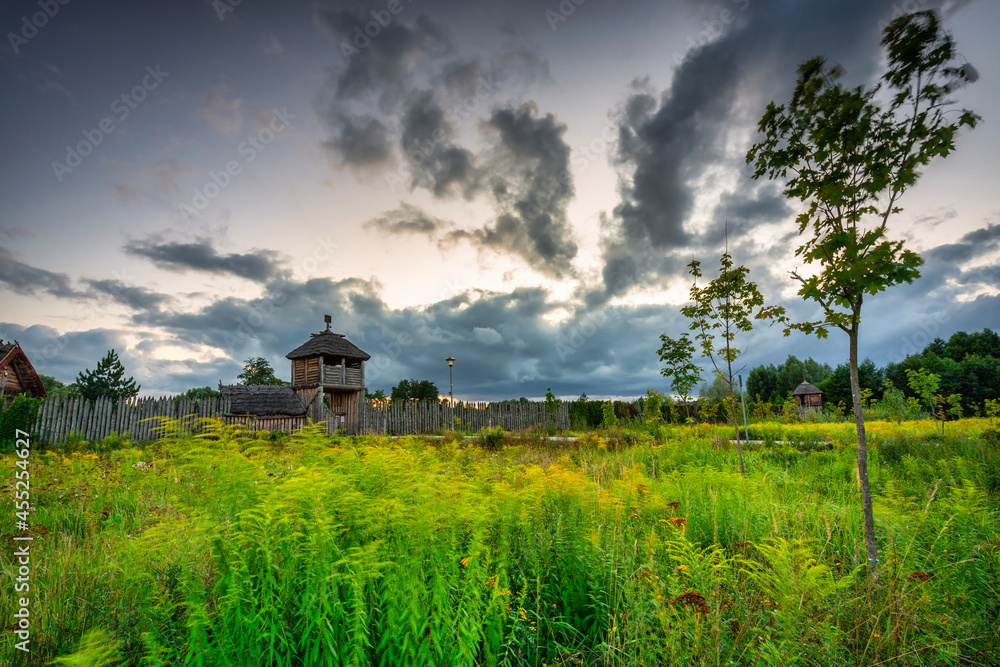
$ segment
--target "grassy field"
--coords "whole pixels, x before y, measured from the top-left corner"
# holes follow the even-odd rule
[[[80,446],[81,451],[33,451],[31,457],[31,655],[17,651],[11,628],[3,634],[0,664],[26,664],[105,665],[1000,665],[1000,443],[984,419],[949,423],[944,437],[932,422],[869,423],[872,481],[881,561],[878,581],[868,578],[856,474],[854,432],[850,424],[756,425],[753,434],[765,442],[743,445],[748,475],[741,478],[727,427],[658,425],[582,436],[578,442],[549,443],[536,434],[507,434],[499,448],[479,439],[335,438],[309,430],[282,442],[253,440],[217,423],[209,439],[174,433],[151,449],[115,442]],[[16,576],[14,502],[0,519],[5,548],[0,559],[8,583]],[[9,583],[0,593],[5,625],[12,624],[17,595]],[[6,457],[0,483],[13,499],[16,457]]]

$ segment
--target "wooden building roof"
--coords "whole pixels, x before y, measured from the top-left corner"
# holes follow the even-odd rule
[[[47,393],[40,378],[17,342],[0,342],[0,377],[7,370],[8,376],[4,384],[4,393],[18,393],[25,392],[34,397],[46,397]]]
[[[305,414],[306,410],[298,396],[291,387],[280,385],[220,385],[219,390],[223,398],[230,399],[230,407],[229,414],[262,416],[277,415],[300,416]]]
[[[823,393],[820,389],[806,381],[804,381],[792,392],[792,396],[821,394]]]
[[[351,360],[360,360],[364,361],[370,359],[370,355],[366,353],[345,338],[343,334],[335,333],[329,330],[325,330],[318,333],[313,333],[308,341],[286,355],[286,358],[293,360],[303,358],[324,355]]]

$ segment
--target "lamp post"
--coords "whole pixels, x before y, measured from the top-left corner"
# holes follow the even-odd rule
[[[451,430],[454,430],[454,414],[453,391],[453,387],[452,368],[455,361],[454,357],[448,357],[446,361],[449,367],[449,401],[451,409],[450,411],[451,417]]]

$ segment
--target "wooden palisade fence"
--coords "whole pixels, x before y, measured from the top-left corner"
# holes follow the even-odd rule
[[[182,419],[188,416],[220,419],[229,424],[241,423],[251,430],[295,431],[306,423],[305,418],[296,416],[250,417],[228,415],[229,403],[226,399],[176,400],[172,397],[154,398],[136,398],[120,401],[117,408],[110,399],[101,399],[91,402],[81,397],[49,398],[42,404],[37,417],[34,430],[42,441],[49,444],[64,443],[71,438],[96,442],[114,433],[128,435],[135,442],[149,442],[159,437],[160,418]],[[363,412],[357,432],[393,435],[422,433],[449,429],[453,413],[459,430],[476,432],[485,427],[501,426],[507,430],[520,430],[553,423],[558,428],[569,428],[568,404],[562,403],[552,416],[548,414],[543,402],[457,402],[453,410],[447,403],[362,401]],[[187,421],[197,432],[201,424],[195,419]],[[328,425],[331,432],[338,425],[332,420]]]
[[[227,402],[220,398],[197,400],[176,400],[170,397],[156,398],[134,398],[120,401],[116,407],[111,399],[99,399],[92,402],[82,397],[52,398],[45,401],[39,410],[34,430],[45,443],[63,443],[72,438],[85,440],[91,442],[100,440],[113,433],[123,435],[128,433],[132,440],[142,442],[154,440],[160,436],[156,429],[162,424],[157,417],[180,419],[188,415],[222,418],[228,408]]]
[[[453,408],[444,402],[404,402],[366,401],[362,428],[363,432],[391,435],[399,435],[449,429],[454,414],[456,430],[476,432],[484,428],[501,426],[506,430],[523,430],[552,423],[558,428],[568,429],[570,423],[567,403],[561,403],[553,416],[548,415],[544,402],[507,401],[503,402],[456,402]]]

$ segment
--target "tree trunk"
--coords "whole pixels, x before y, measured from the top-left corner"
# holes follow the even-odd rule
[[[856,320],[849,334],[850,343],[849,362],[851,391],[858,438],[858,471],[861,494],[866,546],[870,577],[877,581],[879,569],[877,545],[875,535],[873,510],[867,465],[867,446],[863,411],[861,402],[858,375],[858,326]]]
[[[735,432],[735,436],[740,466],[741,475],[746,475],[740,440],[738,425],[738,421],[736,416],[735,405],[733,394],[733,385],[731,367],[731,362],[729,359],[729,346],[727,341],[727,360],[728,380],[729,398],[728,405],[730,413],[732,417]]]

